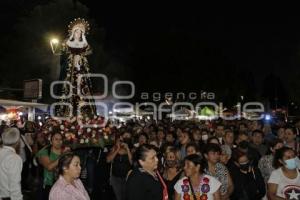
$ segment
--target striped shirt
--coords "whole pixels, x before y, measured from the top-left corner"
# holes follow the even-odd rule
[[[90,200],[89,196],[82,183],[80,179],[78,179],[74,180],[74,185],[66,182],[62,175],[59,178],[53,186],[50,192],[49,199],[50,200]]]

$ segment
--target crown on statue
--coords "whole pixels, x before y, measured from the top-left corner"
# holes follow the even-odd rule
[[[68,26],[68,31],[71,35],[75,29],[78,29],[82,31],[83,33],[88,34],[89,29],[90,31],[90,26],[88,22],[88,21],[84,20],[86,19],[80,18],[75,18],[73,21],[72,20]]]

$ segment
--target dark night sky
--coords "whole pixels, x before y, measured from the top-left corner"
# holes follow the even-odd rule
[[[300,29],[298,25],[300,16],[282,16],[268,13],[251,15],[247,13],[241,14],[201,14],[192,11],[182,14],[177,11],[171,12],[163,12],[143,11],[124,14],[118,10],[110,11],[101,10],[94,11],[92,8],[91,13],[107,31],[107,48],[116,54],[122,62],[126,62],[133,69],[136,83],[139,87],[165,91],[175,88],[180,91],[196,91],[200,89],[212,91],[221,91],[225,88],[232,87],[248,78],[251,73],[254,79],[254,93],[262,94],[265,87],[269,88],[276,87],[276,81],[267,86],[263,83],[270,74],[280,78],[283,83],[282,89],[288,90],[289,79],[295,72],[299,72],[299,45]],[[253,84],[249,80],[246,85]]]
[[[228,12],[224,14],[213,12],[207,14],[192,10],[161,10],[161,11],[142,9],[136,10],[118,9],[114,7],[96,6],[95,1],[85,1],[81,1],[90,8],[90,15],[105,32],[104,45],[104,51],[119,63],[125,66],[127,74],[122,77],[134,81],[139,92],[169,91],[198,92],[202,90],[211,91],[224,96],[239,93],[255,97],[265,95],[270,98],[274,98],[274,93],[266,94],[265,90],[287,90],[290,96],[294,96],[294,90],[290,88],[290,80],[295,79],[298,84],[296,76],[299,72],[300,15],[281,16],[275,13],[234,13]],[[2,22],[15,23],[19,15],[8,12],[2,12]],[[34,7],[35,3],[27,4],[22,3],[17,7],[11,7],[14,13],[20,12],[22,5],[26,9]],[[275,92],[282,100],[286,97],[285,92]],[[2,31],[3,35],[8,34]],[[270,83],[266,84],[269,79]]]

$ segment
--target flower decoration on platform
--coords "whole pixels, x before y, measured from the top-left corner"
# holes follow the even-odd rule
[[[82,120],[82,121],[78,122],[78,120],[73,118],[67,121],[61,121],[53,119],[48,119],[45,124],[41,127],[41,131],[46,138],[50,139],[51,133],[56,132],[60,132],[63,136],[63,141],[64,145],[72,146],[72,148],[89,147],[99,147],[103,146],[103,141],[99,140],[108,140],[111,133],[110,128],[106,128],[102,126],[103,122],[103,117],[95,116],[92,120],[88,118]]]

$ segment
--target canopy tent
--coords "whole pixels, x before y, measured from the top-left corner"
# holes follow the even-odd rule
[[[48,112],[48,107],[50,107],[46,104],[37,103],[33,102],[28,102],[13,100],[4,99],[0,99],[0,107],[2,107],[6,109],[6,111],[9,110],[14,110],[18,111],[27,112],[28,110],[28,118],[31,122],[32,121],[35,119],[35,111],[37,110],[40,112]]]
[[[4,107],[6,109],[18,109],[22,107],[33,108],[37,108],[45,112],[47,112],[48,108],[48,106],[49,105],[45,104],[30,102],[25,102],[21,101],[13,100],[0,99],[0,106]]]

